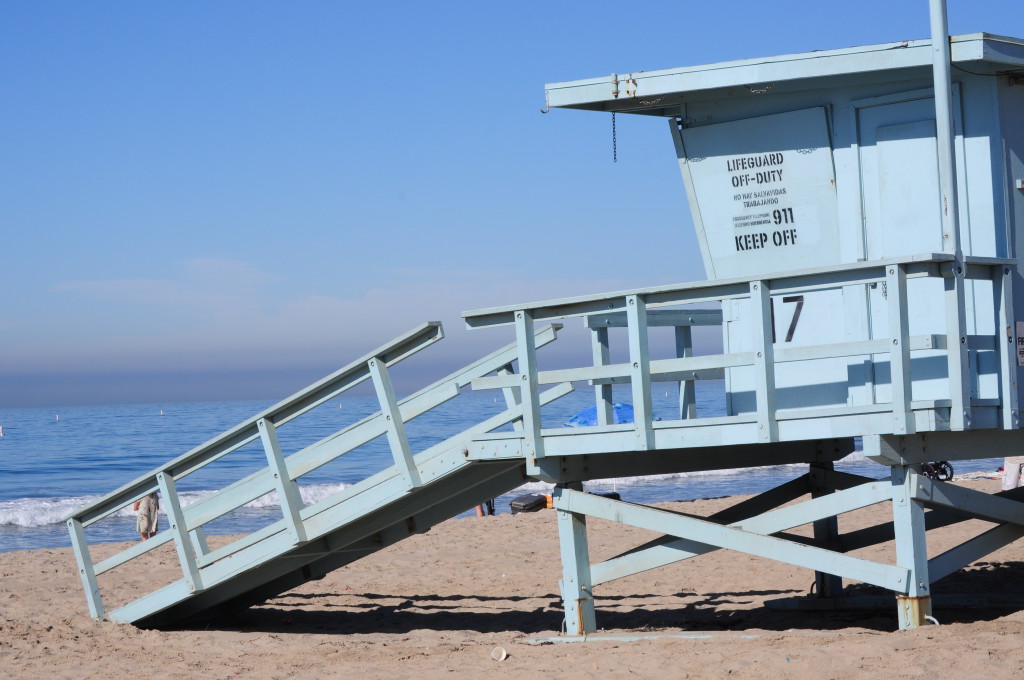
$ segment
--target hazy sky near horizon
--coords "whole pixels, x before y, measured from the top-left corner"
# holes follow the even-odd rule
[[[676,160],[662,119],[617,117],[618,163],[613,163],[610,115],[558,110],[543,116],[544,83],[730,60],[929,37],[927,1],[838,3],[737,1],[725,3],[477,2],[175,2],[7,2],[0,4],[0,306],[0,407],[115,401],[281,397],[426,320],[443,320],[449,338],[427,352],[438,375],[511,340],[511,332],[463,330],[462,310],[705,278]],[[979,32],[1024,36],[1024,9],[1013,3],[950,1],[951,34]]]

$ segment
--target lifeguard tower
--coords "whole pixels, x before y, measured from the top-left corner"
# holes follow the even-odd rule
[[[222,435],[125,486],[67,519],[92,615],[148,627],[195,622],[266,599],[364,556],[532,479],[552,481],[562,549],[566,635],[595,632],[600,584],[722,548],[812,569],[818,598],[841,601],[844,578],[892,590],[903,629],[922,625],[931,613],[931,583],[1024,535],[1024,508],[1016,491],[990,495],[927,478],[919,466],[931,461],[1017,455],[1024,447],[1018,411],[1024,293],[1021,280],[1024,204],[1024,41],[985,34],[946,38],[944,15],[933,34],[941,38],[603,77],[546,86],[549,107],[663,117],[675,149],[709,280],[468,312],[468,327],[513,326],[516,342],[405,399],[396,399],[387,369],[443,336],[438,323],[425,324]],[[711,517],[700,518],[587,494],[580,485],[591,478],[806,463],[808,474]],[[411,450],[404,423],[468,389],[504,391],[505,412],[424,451]],[[282,446],[276,430],[366,379],[375,385],[381,412],[312,445],[291,452]],[[171,528],[97,563],[90,558],[86,529],[155,489],[163,496]],[[301,477],[375,437],[388,437],[395,465],[318,503],[304,504],[295,485]],[[99,576],[173,541],[183,578],[107,612]],[[175,483],[251,442],[261,442],[269,465],[197,504],[181,507]],[[202,526],[274,489],[282,502],[281,520],[212,551]],[[663,537],[600,564],[589,563],[586,518],[599,517],[659,532]],[[572,316],[589,327],[591,341],[571,367],[540,369],[536,354]],[[575,429],[545,422],[542,406],[581,385],[593,390],[599,424]],[[928,555],[926,530],[972,518],[988,521],[990,529],[942,555]],[[837,516],[877,503],[891,503],[893,522],[840,535]],[[832,464],[853,451],[859,437],[868,456],[890,470],[881,481],[838,472]],[[707,416],[695,406],[694,383],[706,379],[725,379],[725,415]],[[697,325],[721,326],[724,350],[713,355],[695,352],[691,331]],[[652,389],[678,385],[679,411],[656,422],[652,413]],[[629,385],[635,421],[611,424],[613,385]],[[871,561],[850,553],[894,540],[892,561]],[[672,356],[652,356],[649,334],[673,333]],[[629,359],[613,363],[613,337],[624,338]],[[813,539],[787,533],[813,524]]]

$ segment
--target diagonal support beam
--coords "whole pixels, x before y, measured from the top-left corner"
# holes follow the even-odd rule
[[[721,525],[663,510],[608,499],[566,489],[556,489],[554,496],[556,509],[588,515],[653,531],[665,532],[680,537],[680,548],[695,554],[722,548],[858,580],[899,592],[906,589],[908,570],[898,567],[847,556],[819,548],[799,544],[763,534],[807,523],[819,517],[849,511],[827,498],[814,499],[798,506],[782,509],[741,523],[742,528]],[[850,510],[888,499],[887,483],[867,485],[844,493]],[[592,567],[592,582],[596,584],[610,579],[603,569],[599,580],[598,564]],[[772,523],[767,529],[761,521]]]
[[[1024,526],[1024,503],[930,479],[921,475],[914,475],[912,490],[913,498],[926,504],[953,509],[984,519],[1001,522],[1009,522]]]
[[[887,500],[890,498],[887,482],[873,482],[848,491],[843,491],[755,517],[748,515],[727,525],[757,534],[771,535],[818,520],[841,514]],[[592,567],[594,584],[602,583],[670,564],[714,551],[718,547],[696,544],[691,540],[672,536],[666,536],[645,545]],[[718,524],[725,524],[722,519],[730,517],[733,507],[704,520]],[[795,480],[762,495],[772,494],[800,480]],[[778,506],[791,499],[779,500]],[[806,493],[805,487],[800,495]]]
[[[989,530],[929,560],[928,568],[931,581],[935,582],[984,557],[1018,539],[1024,536],[1024,526],[1008,523]]]
[[[807,494],[809,490],[806,474],[765,492],[716,513],[707,517],[707,521],[725,525],[748,519],[797,499]],[[674,536],[665,535],[630,549],[604,562],[607,563],[617,559],[639,553],[648,549],[670,544],[680,539]]]
[[[848,532],[842,535],[843,552],[848,552],[893,540],[895,535],[892,522],[886,523]],[[970,511],[958,508],[936,506],[926,511],[925,516],[925,527],[929,531],[977,518],[970,514]],[[1016,489],[997,493],[991,497],[1024,501],[1024,487]]]

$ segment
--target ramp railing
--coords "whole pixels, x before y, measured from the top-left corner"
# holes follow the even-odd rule
[[[844,266],[635,290],[466,312],[467,327],[515,326],[521,373],[473,380],[473,389],[518,388],[526,408],[523,418],[527,448],[537,457],[616,451],[782,441],[870,434],[906,434],[933,429],[1017,428],[1016,343],[1010,282],[1015,262],[1006,259],[967,257],[962,262],[947,254],[924,255],[855,263]],[[772,296],[809,296],[819,291],[859,289],[863,298],[870,289],[880,291],[875,302],[884,306],[887,329],[869,331],[857,340],[791,347],[776,336]],[[778,408],[778,371],[787,364],[843,357],[867,357],[880,362],[888,358],[889,400],[872,399],[870,403],[806,404],[799,408]],[[677,358],[651,359],[647,332],[655,324],[675,325],[678,338],[683,327],[717,322],[711,310],[687,310],[685,306],[741,300],[750,313],[751,349],[695,356],[687,342],[677,344]],[[532,339],[534,323],[583,316],[592,329],[624,325],[628,341],[628,361],[609,364],[606,334],[595,340],[591,366],[540,371]],[[542,384],[580,381],[595,384],[595,402],[604,419],[591,428],[541,428],[538,394]],[[744,367],[753,373],[754,408],[747,412],[718,417],[695,417],[688,381],[721,378],[724,372]],[[941,375],[948,385],[947,398],[913,400],[912,355],[927,351],[929,359],[943,353]],[[678,419],[654,422],[651,405],[652,383],[680,383],[681,408]],[[630,385],[635,422],[623,425],[609,425],[611,391],[603,387],[613,382]],[[943,283],[914,288],[914,305],[927,304],[929,333],[912,335],[908,313],[908,281],[931,278]]]
[[[420,472],[422,461],[477,434],[519,422],[522,411],[510,390],[506,393],[507,410],[415,456],[404,428],[407,422],[458,396],[462,387],[491,372],[512,373],[516,352],[514,344],[487,356],[401,400],[397,399],[388,368],[443,338],[441,323],[429,321],[198,447],[127,484],[71,515],[67,522],[91,617],[98,618],[105,612],[97,577],[173,541],[188,593],[197,593],[232,575],[232,570],[206,570],[210,565],[270,538],[275,544],[260,554],[267,556],[313,539],[307,520],[351,496],[351,488],[304,507],[296,481],[307,474],[381,436],[386,436],[395,464],[374,476],[400,475],[408,492],[425,484]],[[368,379],[372,382],[381,410],[315,443],[289,454],[283,450],[277,430]],[[148,540],[138,542],[97,563],[91,557],[85,529],[117,513],[153,492],[158,492],[169,526]],[[259,440],[267,457],[267,466],[188,506],[183,505],[177,488],[183,479]],[[282,513],[281,519],[261,529],[242,536],[212,551],[208,546],[204,526],[271,492],[276,492]],[[538,331],[532,341],[539,347],[554,340],[561,325],[553,324]],[[559,386],[541,397],[545,403],[571,392],[571,386]]]

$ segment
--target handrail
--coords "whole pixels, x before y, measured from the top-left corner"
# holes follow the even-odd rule
[[[749,284],[757,279],[772,282],[772,293],[791,293],[834,286],[879,282],[885,279],[885,268],[890,265],[904,265],[908,278],[932,276],[951,277],[952,273],[948,268],[954,261],[953,255],[941,253],[925,253],[911,256],[865,261],[847,264],[762,275],[639,288],[629,290],[467,311],[462,314],[468,329],[513,324],[516,311],[525,310],[531,312],[534,322],[626,310],[626,297],[637,295],[645,297],[648,307],[703,303],[749,297]],[[992,266],[1015,266],[1015,261],[1011,259],[969,256],[964,258],[965,277],[969,279],[988,278],[987,272]]]
[[[994,350],[998,358],[1001,427],[1008,429],[1018,427],[1012,292],[1009,274],[1016,264],[1010,259],[968,256],[959,261],[953,254],[922,254],[758,276],[653,287],[469,311],[462,314],[469,329],[515,324],[521,355],[519,374],[484,377],[473,381],[473,389],[521,388],[523,402],[530,405],[529,394],[552,382],[588,381],[595,386],[600,426],[610,423],[611,383],[631,383],[638,449],[653,447],[650,383],[668,381],[681,383],[681,418],[694,417],[691,380],[723,377],[723,370],[744,366],[753,367],[758,441],[779,441],[775,378],[777,366],[792,362],[865,355],[890,356],[892,432],[896,434],[914,433],[916,426],[911,391],[911,352],[934,350],[946,351],[949,388],[949,428],[954,430],[972,428],[972,409],[982,403],[972,397],[968,352]],[[771,296],[872,284],[887,286],[888,337],[794,347],[774,346]],[[581,316],[595,335],[592,366],[539,371],[522,333],[535,322]],[[656,308],[748,299],[753,345],[750,350],[692,357],[689,340],[690,326],[715,324],[715,310],[660,309]],[[933,302],[938,318],[946,318],[940,333],[909,335],[907,280],[924,277],[943,278],[948,282]],[[965,290],[967,280],[992,281],[992,332],[968,333]],[[650,359],[646,330],[656,326],[677,326],[677,359]],[[613,365],[608,360],[607,331],[609,327],[625,327],[629,342],[629,361]],[[543,457],[543,436],[538,428],[526,441],[538,459]],[[539,422],[540,412],[535,408],[523,420]]]
[[[237,449],[259,438],[258,422],[262,419],[271,419],[277,426],[287,422],[369,378],[368,361],[376,356],[389,364],[394,364],[444,338],[441,322],[426,322],[317,382],[270,407],[233,428],[163,465],[159,469],[138,478],[70,515],[85,527],[108,516],[123,507],[156,490],[156,474],[166,472],[177,478],[183,477]]]
[[[67,521],[92,616],[101,616],[104,609],[95,577],[172,541],[181,561],[186,584],[193,593],[204,589],[202,568],[213,563],[202,530],[202,526],[275,489],[280,499],[286,527],[295,543],[306,541],[304,518],[307,514],[294,481],[308,473],[386,433],[398,468],[414,488],[418,483],[417,465],[404,432],[404,423],[453,398],[475,378],[494,371],[509,372],[517,355],[514,343],[476,361],[401,400],[395,399],[386,368],[444,337],[440,322],[428,322],[185,454],[122,487],[71,515]],[[276,429],[372,376],[383,409],[287,456],[277,441]],[[96,564],[92,561],[83,530],[156,489],[162,494],[170,526],[148,541],[136,543]],[[269,465],[187,507],[181,507],[175,482],[258,438],[262,438]],[[553,342],[561,325],[553,323],[537,331],[535,341],[538,347]],[[498,427],[522,416],[518,406],[478,426]],[[216,554],[230,554],[246,544],[244,538],[218,550]],[[564,395],[571,387],[561,387],[546,397],[545,401]]]

